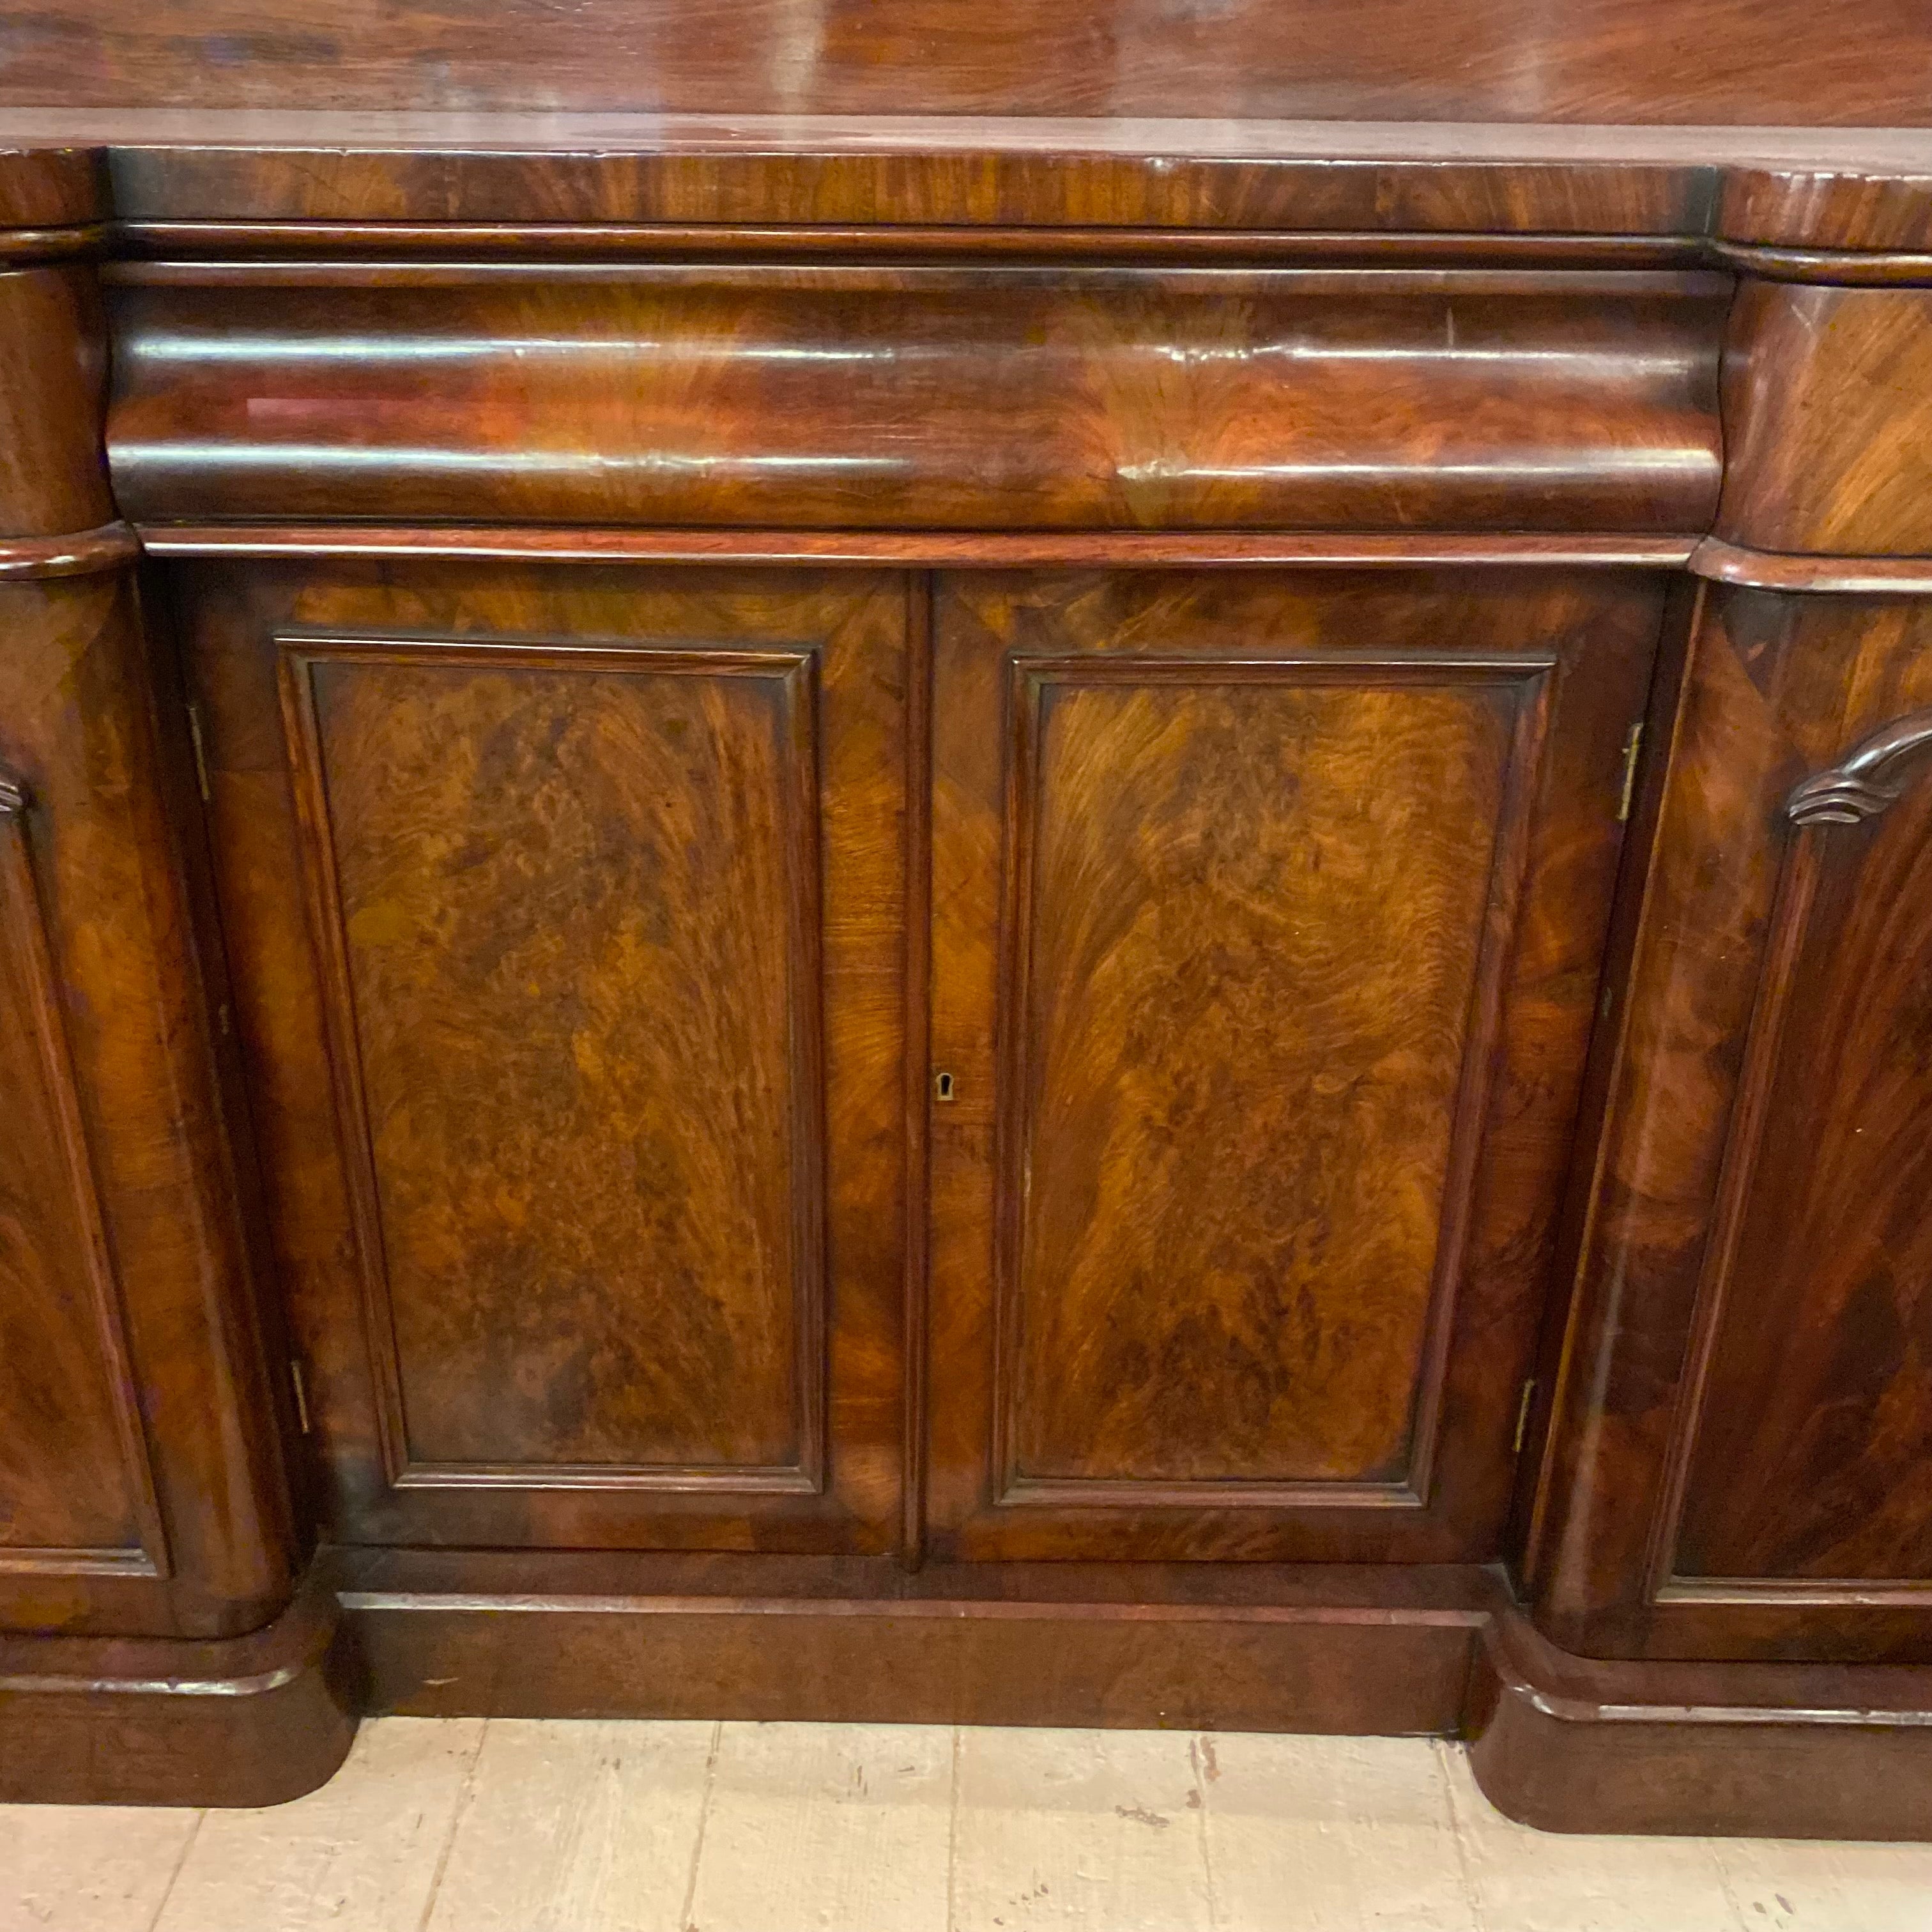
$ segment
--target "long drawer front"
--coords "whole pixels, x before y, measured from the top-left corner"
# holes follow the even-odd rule
[[[830,529],[1298,529],[1690,532],[1708,528],[1720,479],[1716,379],[1728,278],[1676,272],[793,266],[556,266],[160,262],[116,269],[116,388],[108,436],[115,488],[126,513],[141,520],[290,518]]]

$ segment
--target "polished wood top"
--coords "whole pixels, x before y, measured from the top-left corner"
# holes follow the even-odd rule
[[[1932,39],[1922,0],[1865,0],[1854,10],[1792,0],[496,0],[489,8],[361,0],[25,0],[0,28],[0,105],[483,110],[519,109],[742,114],[1248,117],[1288,120],[1876,127],[1932,124]]]
[[[148,252],[208,252],[221,238],[179,225],[250,224],[249,247],[319,239],[262,233],[260,224],[392,224],[375,247],[436,245],[400,229],[466,224],[486,248],[609,247],[610,229],[918,230],[922,249],[992,230],[1156,239],[1177,235],[1713,238],[1725,246],[1897,256],[1885,279],[1924,279],[1932,245],[1932,40],[1919,0],[1874,0],[1856,16],[1806,0],[1451,0],[1427,9],[1402,0],[499,0],[488,10],[370,0],[26,0],[0,22],[0,256],[16,260],[86,246],[70,232],[106,218],[164,231],[134,237]],[[1773,272],[1837,279],[1844,265],[1785,260]]]

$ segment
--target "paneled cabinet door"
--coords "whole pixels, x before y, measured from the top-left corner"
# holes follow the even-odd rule
[[[129,1636],[220,1638],[261,1628],[287,1604],[295,1550],[278,1424],[252,1301],[256,1281],[238,1193],[201,931],[182,858],[194,806],[184,726],[177,713],[157,730],[154,655],[133,581],[107,573],[0,584],[0,1630]]]
[[[1582,1294],[1538,1541],[1538,1615],[1558,1641],[1600,1654],[1932,1658],[1932,608],[1924,602],[1722,590],[1709,593],[1695,631],[1647,886],[1622,1046],[1580,1276]]]
[[[1495,1555],[1588,1038],[1619,842],[1626,742],[1645,706],[1664,591],[1648,575],[1250,572],[950,578],[940,586],[934,625],[929,1426],[932,1543],[956,1555],[1451,1560]]]
[[[135,1400],[119,1290],[108,1247],[28,832],[30,794],[0,766],[0,1103],[9,1125],[0,1138],[0,1582],[62,1573],[158,1577],[164,1542],[146,1436]]]
[[[331,1534],[348,1540],[594,1548],[884,1548],[898,1511],[904,675],[908,586],[886,575],[425,566],[418,570],[197,571],[182,584],[223,906],[256,1089],[271,1210],[328,1484]]]

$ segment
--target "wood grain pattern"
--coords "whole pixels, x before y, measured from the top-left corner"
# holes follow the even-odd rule
[[[109,242],[110,227],[105,222],[77,226],[46,228],[0,229],[0,262],[17,266],[91,258],[104,254]]]
[[[116,494],[136,518],[284,516],[824,528],[1456,530],[1685,532],[1706,526],[1718,483],[1714,349],[1729,282],[1694,274],[746,267],[369,268],[322,264],[201,282],[163,268],[115,291],[116,389],[108,438]]]
[[[1472,1769],[1485,1794],[1510,1816],[1550,1831],[1876,1840],[1922,1840],[1931,1834],[1932,1702],[1924,1672],[1888,1665],[1605,1662],[1567,1655],[1541,1638],[1526,1616],[1507,1609],[1486,1625],[1466,1712]]]
[[[1932,290],[1812,286],[1746,280],[1741,286],[1728,332],[1723,377],[1727,464],[1716,533],[1730,541],[1768,551],[1825,553],[1872,557],[1932,553],[1932,459],[1925,455],[1932,404]]]
[[[548,224],[936,225],[970,231],[1023,224],[1090,238],[1137,229],[1255,234],[1672,238],[1710,235],[1747,245],[1852,250],[1922,250],[1932,235],[1932,142],[1915,130],[1717,130],[1402,122],[964,116],[418,114],[355,115],[230,110],[221,145],[208,145],[205,116],[151,110],[92,114],[71,108],[9,117],[45,140],[72,139],[77,128],[106,143],[119,214],[129,221]]]
[[[0,272],[0,1785],[38,1781],[45,1796],[157,1796],[171,1750],[175,1783],[232,1767],[266,1791],[255,1745],[314,1763],[298,1742],[254,1734],[247,1710],[199,1725],[164,1690],[171,1666],[192,1666],[198,1644],[259,1628],[289,1602],[298,1552],[264,1342],[272,1323],[254,1295],[242,1176],[219,1058],[191,856],[197,830],[182,788],[179,735],[157,700],[167,680],[129,571],[136,545],[108,495],[100,440],[108,343],[93,272],[78,266]],[[0,151],[0,224],[32,254],[50,226],[86,226],[105,212],[98,154]],[[134,1700],[62,1676],[106,1634],[131,1643],[148,1682]]]
[[[1431,565],[1522,564],[1653,569],[1679,566],[1712,546],[1712,539],[1623,533],[1402,533],[1151,531],[1117,532],[774,531],[483,525],[398,526],[370,524],[159,522],[142,525],[138,533],[143,552],[159,558],[354,557],[604,562],[882,565],[923,568],[1327,565],[1409,570]]]
[[[902,221],[685,222],[609,220],[117,220],[111,230],[116,257],[105,272],[138,280],[146,260],[218,277],[221,264],[274,257],[289,262],[338,257],[359,262],[679,260],[934,261],[966,256],[986,261],[1419,267],[1684,268],[1710,266],[1718,250],[1699,236],[1358,230],[1077,225],[1074,226]],[[1805,257],[1898,278],[1910,257],[1838,254]],[[0,249],[52,247],[89,230],[0,231]],[[1793,254],[1722,244],[1724,259],[1789,260]]]
[[[1907,251],[1867,252],[1843,248],[1804,248],[1774,244],[1735,242],[1714,237],[1702,244],[1702,257],[1710,263],[1727,265],[1742,274],[1768,281],[1808,283],[1844,286],[1922,286],[1932,280],[1932,254]]]
[[[169,1567],[144,1430],[128,1358],[120,1296],[106,1238],[28,841],[26,793],[0,771],[0,1094],[10,1124],[0,1141],[0,1572],[122,1570],[158,1576]]]
[[[350,564],[196,569],[179,580],[190,676],[204,724],[216,865],[280,1262],[304,1360],[333,1533],[340,1539],[569,1546],[889,1548],[901,1512],[904,838],[902,770],[908,586],[893,576],[422,564],[406,574]],[[306,914],[289,742],[327,788],[327,820],[308,806],[333,872],[339,958],[317,962]],[[389,1278],[398,1384],[364,1340],[358,1224]],[[284,656],[316,670],[314,723],[285,738],[276,679]],[[338,1120],[331,1062],[361,1094]],[[814,1377],[823,1376],[826,1462],[819,1472]]]
[[[109,522],[116,514],[98,453],[106,362],[99,296],[89,272],[75,268],[34,268],[0,272],[0,536],[46,536],[86,531]]]
[[[934,1076],[931,1060],[932,955],[932,809],[933,585],[924,575],[909,585],[903,793],[905,832],[902,992],[904,1000],[901,1130],[904,1162],[902,1270],[904,1301],[901,1519],[898,1555],[903,1566],[915,1571],[925,1561],[929,1360],[930,1220],[926,1210],[931,1180],[928,1095]]]
[[[92,224],[108,212],[101,154],[92,147],[38,144],[0,148],[0,230],[23,230],[58,228]]]
[[[1164,254],[1217,253],[1247,234],[1330,259],[1420,247],[1412,259],[1608,260],[1618,244],[1630,266],[1663,244],[1679,260],[1704,236],[1747,248],[1848,253],[1854,279],[1899,279],[1883,254],[1922,254],[1932,238],[1932,140],[1912,128],[1748,125],[1734,130],[1637,124],[1640,112],[1583,128],[1540,121],[1340,120],[1327,105],[1314,118],[1174,118],[1166,94],[1157,118],[1125,114],[1115,99],[1094,114],[913,113],[833,112],[788,101],[785,112],[584,112],[559,100],[540,112],[423,112],[395,100],[376,113],[238,107],[224,100],[218,142],[205,110],[16,106],[8,116],[13,136],[48,146],[0,155],[0,196],[16,180],[24,226],[71,236],[104,211],[109,175],[121,242],[148,251],[169,229],[199,252],[337,250],[352,236],[370,253],[622,253],[644,229],[684,230],[708,253],[730,224],[750,250],[787,226],[818,231],[797,245],[888,251],[926,228],[943,253],[1012,245],[1029,254],[1087,255],[1135,232]],[[76,192],[46,194],[56,177]]]
[[[1926,609],[1918,600],[1845,600],[1730,589],[1709,593],[1693,645],[1648,878],[1604,1151],[1582,1242],[1565,1396],[1533,1560],[1542,1628],[1570,1648],[1603,1655],[1924,1658],[1932,1654],[1922,1465],[1927,1442],[1918,1336],[1926,1111],[1916,1052],[1928,802],[1914,760],[1893,768],[1899,796],[1874,817],[1792,824],[1791,805],[1844,810],[1810,781],[1927,709]]]
[[[175,745],[155,713],[160,678],[130,580],[116,573],[0,583],[0,767],[20,775],[28,796],[32,881],[79,1120],[74,1132],[40,1109],[41,1134],[8,1148],[33,1177],[34,1202],[9,1243],[73,1242],[40,1263],[81,1300],[58,1325],[98,1321],[100,1277],[89,1276],[84,1225],[62,1234],[84,1144],[121,1301],[128,1370],[106,1370],[108,1390],[144,1426],[170,1575],[142,1574],[133,1561],[0,1574],[0,1628],[145,1636],[220,1637],[266,1622],[288,1599],[295,1538],[246,1247],[226,1097],[216,1076],[215,1026],[180,842],[187,815]],[[140,1480],[127,1447],[93,1424],[104,1366],[98,1355],[71,1392],[36,1382],[32,1414],[68,1414],[75,1426],[49,1480],[81,1506]],[[16,867],[4,944],[16,971],[32,934]],[[22,1119],[36,1108],[33,1090],[10,1091],[24,1070],[10,1048],[9,1107]],[[46,1441],[20,1417],[16,1442]],[[122,1538],[122,1526],[101,1521],[87,1533]]]
[[[130,526],[118,521],[95,529],[50,537],[0,538],[0,579],[40,578],[89,574],[132,562],[140,553],[139,541]]]
[[[1502,1596],[1494,1572],[1474,1566],[1387,1566],[1371,1573],[1322,1566],[933,1563],[912,1575],[884,1558],[358,1550],[332,1558],[346,1614],[370,1662],[372,1708],[422,1714],[556,1714],[903,1722],[1425,1732],[1454,1730],[1474,1645]]]
[[[1932,1612],[1932,1508],[1921,1474],[1932,1452],[1931,1310],[1920,1312],[1932,1253],[1921,1205],[1932,1180],[1932,1109],[1925,1102],[1924,930],[1932,875],[1924,861],[1932,802],[1919,796],[1932,716],[1922,710],[1890,726],[1792,791],[1783,873],[1764,943],[1762,991],[1750,1025],[1702,1288],[1703,1360],[1694,1362],[1681,1527],[1658,1534],[1654,1582],[1682,1591],[1676,1580],[1738,1577],[1799,1582],[1810,1600],[1861,1601],[1856,1580],[1904,1582],[1900,1595]]]
[[[1418,14],[1398,0],[1240,0],[1208,15],[1175,14],[1139,0],[1079,0],[1045,13],[1018,0],[994,0],[968,19],[937,0],[910,0],[885,15],[856,0],[824,0],[802,12],[773,0],[714,0],[701,8],[590,0],[565,14],[512,0],[484,23],[463,10],[388,10],[372,0],[348,0],[326,14],[302,0],[162,0],[132,17],[112,0],[28,1],[10,23],[14,52],[0,100],[229,109],[248,106],[481,110],[509,106],[850,115],[1166,115],[1366,121],[1924,125],[1926,63],[1920,16],[1908,0],[1875,0],[1852,36],[1834,16],[1790,0],[1706,0],[1693,34],[1661,35],[1648,0],[1600,0],[1555,13],[1525,0]]]
[[[1712,219],[1714,232],[1766,245],[1820,249],[1922,252],[1932,245],[1932,157],[1922,154],[1900,166],[1762,166],[1723,170],[1718,179]]]
[[[1627,133],[1583,146],[1568,131],[1462,129],[1450,140],[1409,127],[1361,124],[1338,143],[1334,128],[1252,121],[756,114],[496,117],[228,114],[222,143],[209,145],[202,116],[115,115],[95,130],[110,140],[116,211],[128,220],[369,220],[411,222],[894,225],[1116,230],[1373,231],[1672,236],[1701,230],[1713,190],[1710,137],[1631,146]],[[70,107],[25,121],[62,139],[88,118]],[[1894,137],[1880,144],[1888,162],[1922,152],[1922,141]]]
[[[1420,1503],[1427,1493],[1442,1352],[1494,1040],[1497,981],[1526,859],[1525,788],[1540,753],[1550,657],[1468,662],[1361,654],[1256,664],[1189,658],[1010,659],[1003,1038],[998,1502]]]
[[[25,781],[0,846],[0,1082],[23,1132],[0,1150],[0,1619],[62,1648],[65,1678],[1,1640],[0,1726],[81,1796],[262,1790],[326,1769],[345,1694],[313,1631],[266,1656],[253,1724],[231,1671],[160,1724],[134,1684],[285,1603],[307,1530],[281,1470],[279,1301],[248,1273],[247,1086],[319,1495],[382,1700],[452,1708],[1450,1726],[1480,1637],[1473,1719],[1492,1789],[1548,1821],[1718,1826],[1922,1829],[1923,1682],[1852,1659],[1932,1660],[1932,1335],[1926,1333],[1926,892],[1932,166],[1922,21],[1887,0],[1849,38],[1828,9],[1709,0],[1660,36],[1650,0],[1546,7],[1236,0],[1210,16],[1114,0],[980,14],[740,0],[455,14],[218,0],[28,2],[0,31],[8,139],[0,171],[0,766]],[[125,580],[131,527],[168,558],[144,593],[179,621],[191,722]],[[1613,1664],[1553,1652],[1477,1568],[1510,1554],[1516,1505],[1544,1630]],[[1660,628],[1660,757],[1633,762]],[[1612,886],[1632,797],[1637,838],[1604,988]]]
[[[281,638],[282,691],[365,1279],[386,1466],[392,1480],[818,1490],[824,1456],[818,779],[812,660],[807,652],[601,650],[563,644],[325,639]]]
[[[323,1783],[343,1762],[354,1736],[361,1682],[333,1594],[318,1577],[310,1579],[282,1612],[261,1628],[228,1639],[193,1641],[0,1632],[0,1803],[268,1806],[299,1796]]]
[[[1707,537],[1695,547],[1688,563],[1693,574],[1712,581],[1764,590],[1881,596],[1912,596],[1932,589],[1932,558],[1809,556],[1762,552]]]
[[[932,1516],[935,1548],[960,1555],[1450,1560],[1490,1554],[1511,1477],[1509,1444],[1549,1245],[1616,856],[1618,747],[1640,701],[1660,606],[1655,584],[1517,579],[1176,574],[942,579],[935,690],[934,1066],[954,1076],[954,1098],[934,1106]],[[1020,837],[1028,762],[1002,752],[1012,661],[1069,684],[1041,747],[1034,837]],[[1416,974],[1410,1017],[1381,1013],[1374,992]]]

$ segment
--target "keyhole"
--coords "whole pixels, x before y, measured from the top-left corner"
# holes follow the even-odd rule
[[[936,1075],[934,1084],[936,1099],[940,1102],[950,1102],[954,1099],[954,1076],[949,1072],[940,1072]]]

